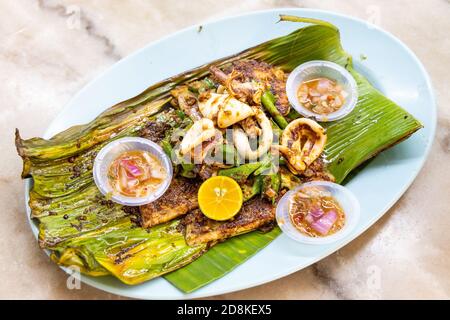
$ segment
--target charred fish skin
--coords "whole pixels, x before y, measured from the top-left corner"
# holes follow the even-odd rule
[[[290,104],[286,92],[286,86],[287,75],[280,69],[276,68],[269,64],[261,61],[247,59],[235,61],[229,66],[222,70],[213,65],[210,69],[213,79],[222,85],[226,86],[230,86],[239,99],[245,100],[251,103],[255,100],[253,96],[260,87],[256,88],[255,83],[262,84],[264,88],[269,88],[276,97],[275,105],[279,112],[284,116],[288,114],[290,110]]]
[[[140,207],[141,221],[142,227],[147,228],[166,222],[186,214],[190,211],[196,209],[198,206],[197,194],[200,182],[196,180],[177,177],[172,182],[165,194],[162,197],[155,201],[146,205]]]
[[[188,245],[195,245],[226,240],[226,239],[270,225],[275,220],[275,206],[267,200],[262,198],[254,198],[244,204],[241,210],[235,218],[231,220],[222,222],[212,220],[203,215],[199,209],[194,210],[182,218],[182,223],[185,230],[185,238]]]

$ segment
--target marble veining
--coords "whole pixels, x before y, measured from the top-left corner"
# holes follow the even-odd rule
[[[79,24],[86,32],[90,36],[101,42],[105,47],[105,54],[111,57],[116,60],[119,60],[123,57],[115,51],[115,46],[107,36],[98,33],[95,28],[94,22],[85,15],[80,8],[79,17]],[[52,4],[48,1],[42,0],[38,0],[39,7],[44,10],[48,10],[54,12],[62,18],[66,19],[70,13],[70,11],[68,7],[62,4]]]
[[[430,74],[435,87],[439,110],[436,140],[425,166],[411,187],[389,212],[362,235],[340,250],[310,267],[278,280],[253,288],[215,297],[230,299],[307,299],[450,298],[450,259],[448,248],[450,241],[450,172],[448,164],[450,160],[450,99],[448,71],[450,67],[450,39],[447,34],[450,27],[450,5],[448,0],[421,1],[417,0],[379,1],[255,0],[192,1],[164,0],[145,1],[141,0],[119,1],[85,0],[9,0],[0,2],[0,82],[0,96],[2,103],[0,120],[2,165],[0,169],[0,206],[2,210],[0,228],[0,283],[0,298],[103,299],[122,299],[83,284],[80,289],[69,290],[66,285],[67,276],[40,250],[29,228],[25,213],[23,184],[20,180],[21,162],[15,151],[13,137],[14,128],[19,127],[24,137],[41,136],[47,126],[72,96],[94,77],[125,56],[153,41],[187,26],[234,14],[276,7],[310,7],[334,11],[358,17],[379,25],[401,39],[418,55]]]

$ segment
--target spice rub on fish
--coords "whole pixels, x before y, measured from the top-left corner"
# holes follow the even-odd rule
[[[275,217],[275,206],[270,202],[262,198],[257,197],[245,203],[240,211],[233,220],[225,221],[215,221],[208,218],[198,209],[194,210],[182,219],[182,224],[185,229],[185,238],[187,243],[192,246],[204,243],[220,241],[235,236],[266,226],[274,221]]]
[[[142,227],[147,228],[169,221],[185,214],[198,207],[197,193],[200,185],[200,182],[193,179],[187,179],[179,177],[173,179],[167,191],[160,198],[153,202],[140,207],[141,219]]]
[[[287,115],[290,110],[290,104],[287,97],[285,84],[286,86],[287,75],[281,69],[274,67],[267,63],[255,60],[239,60],[226,67],[222,70],[214,66],[210,68],[213,79],[225,87],[239,99],[250,104],[260,104],[260,97],[264,90],[270,89],[272,93],[276,96],[275,106],[282,115]]]

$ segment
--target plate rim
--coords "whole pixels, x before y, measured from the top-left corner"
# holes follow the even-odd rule
[[[273,13],[280,14],[285,13],[312,14],[316,13],[338,17],[358,23],[363,23],[388,37],[401,47],[413,60],[418,67],[426,85],[426,89],[430,96],[429,106],[431,111],[431,122],[429,139],[426,143],[426,147],[415,172],[410,177],[379,213],[371,218],[367,227],[353,235],[340,244],[336,250],[333,246],[316,257],[306,266],[297,266],[272,275],[269,280],[250,281],[242,285],[238,284],[231,289],[222,290],[218,289],[202,294],[196,294],[197,290],[188,294],[180,291],[180,296],[176,296],[153,294],[149,295],[136,294],[132,291],[124,293],[119,289],[111,287],[97,281],[93,278],[80,275],[80,280],[84,283],[97,289],[120,296],[141,299],[186,299],[210,297],[242,290],[268,283],[287,276],[323,259],[329,255],[342,248],[365,232],[391,208],[409,188],[417,177],[429,156],[436,135],[437,117],[437,108],[435,91],[430,77],[423,64],[412,50],[405,44],[391,33],[378,26],[360,18],[328,10],[309,8],[302,8],[283,7],[263,10],[252,11],[197,23],[186,27],[148,43],[114,63],[94,77],[75,94],[69,100],[52,120],[42,136],[47,139],[51,137],[51,129],[71,106],[73,102],[96,82],[115,67],[123,63],[130,58],[141,53],[149,47],[165,41],[182,33],[203,26],[246,16],[252,16],[267,13]],[[32,182],[32,178],[27,178],[24,182],[26,216],[36,240],[38,236],[36,223],[31,219],[31,210],[28,204],[29,192]],[[68,267],[57,266],[68,274],[72,274]],[[50,251],[40,249],[48,255]]]

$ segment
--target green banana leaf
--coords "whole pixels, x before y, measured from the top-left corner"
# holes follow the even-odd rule
[[[326,125],[328,139],[325,149],[325,158],[328,165],[328,169],[334,176],[337,183],[341,183],[350,172],[362,163],[371,158],[383,150],[408,137],[423,126],[414,117],[372,87],[365,78],[352,69],[351,57],[342,49],[337,28],[327,23],[319,21],[313,21],[316,25],[305,27],[294,32],[287,36],[272,40],[253,49],[254,53],[251,57],[255,57],[280,66],[288,72],[303,62],[310,60],[329,60],[346,67],[356,79],[358,85],[359,99],[354,111],[349,115],[339,121]],[[171,283],[184,292],[191,292],[221,277],[245,261],[254,254],[271,242],[280,232],[279,227],[265,235],[257,232],[230,239],[213,248],[197,260],[185,267],[165,276]],[[300,17],[282,16],[281,21],[307,22],[311,21]],[[200,273],[199,270],[208,270]]]
[[[123,218],[110,225],[61,242],[53,250],[52,259],[59,264],[69,266],[74,266],[73,260],[77,261],[75,265],[89,275],[104,275],[110,273],[126,284],[138,284],[179,268],[190,262],[206,250],[207,245],[187,246],[182,233],[177,230],[178,221],[173,221],[153,227],[151,232],[138,227],[128,218]]]
[[[337,182],[342,182],[347,175],[359,165],[383,150],[406,138],[421,127],[420,123],[404,110],[385,97],[370,85],[367,80],[353,70],[350,56],[342,49],[337,28],[324,21],[282,15],[281,21],[305,22],[309,24],[288,35],[267,42],[240,53],[173,77],[152,86],[138,96],[111,107],[89,124],[71,128],[48,140],[37,138],[23,140],[16,131],[16,147],[23,160],[22,177],[33,177],[34,184],[30,194],[30,206],[33,218],[37,219],[40,229],[39,241],[42,247],[52,250],[52,259],[60,264],[77,266],[85,273],[95,275],[112,274],[127,284],[136,284],[177,269],[164,277],[183,292],[190,292],[213,281],[227,273],[270,243],[281,231],[277,228],[268,233],[253,232],[230,239],[209,249],[205,246],[188,247],[178,229],[178,220],[146,230],[137,227],[129,217],[127,209],[111,203],[99,194],[92,182],[92,164],[96,154],[101,147],[112,140],[123,136],[144,134],[146,126],[172,122],[173,113],[167,104],[170,90],[182,83],[207,76],[210,64],[225,65],[235,60],[247,58],[262,60],[280,67],[288,72],[301,63],[311,60],[329,60],[346,67],[355,77],[359,90],[359,101],[354,111],[344,119],[327,125],[328,139],[324,154],[329,171],[335,176]],[[124,252],[130,253],[126,260],[121,259]]]

